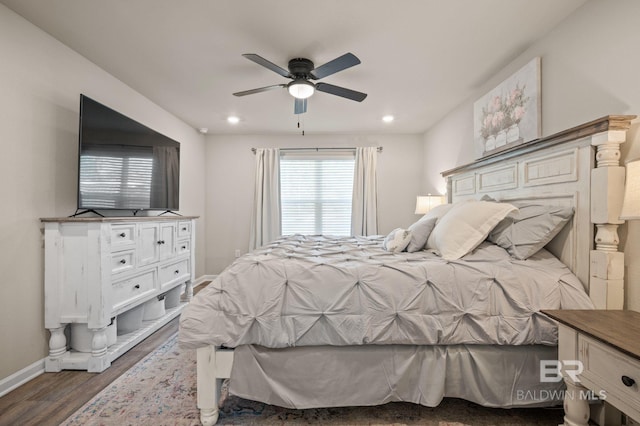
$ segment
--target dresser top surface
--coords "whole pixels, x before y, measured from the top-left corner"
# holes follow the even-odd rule
[[[543,310],[542,312],[560,323],[579,331],[615,348],[632,357],[640,360],[640,313],[628,310]]]
[[[58,217],[40,218],[40,222],[56,222],[63,223],[67,222],[71,223],[94,222],[134,222],[157,221],[171,221],[190,220],[199,218],[199,216],[111,216],[113,217],[106,216],[104,217]]]

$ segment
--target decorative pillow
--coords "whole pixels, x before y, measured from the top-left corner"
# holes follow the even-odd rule
[[[537,252],[556,236],[573,216],[574,211],[573,207],[548,206],[522,202],[513,203],[520,210],[510,214],[496,226],[486,239],[506,249],[513,258],[524,260]]]
[[[480,244],[500,221],[517,209],[512,204],[470,200],[453,204],[452,208],[439,220],[428,238],[427,247],[438,250],[444,259],[451,260],[456,260],[470,252]]]
[[[411,238],[406,250],[408,252],[416,252],[422,250],[425,246],[428,238],[435,226],[438,219],[439,218],[434,216],[426,219],[422,218],[410,226],[408,229],[411,233]]]
[[[400,228],[396,228],[388,234],[385,238],[383,242],[383,248],[387,251],[395,253],[403,251],[407,246],[411,239],[411,232],[408,230]]]

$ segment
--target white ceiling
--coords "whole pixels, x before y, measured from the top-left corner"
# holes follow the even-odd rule
[[[470,96],[487,80],[583,4],[585,0],[325,0],[315,2],[290,0],[0,0],[4,4],[142,94],[196,128],[207,127],[210,133],[295,133],[297,118],[293,113],[293,98],[282,89],[241,97],[232,96],[234,92],[290,81],[242,57],[242,53],[256,53],[286,69],[288,59],[301,56],[310,59],[318,66],[350,51],[360,58],[361,64],[325,78],[321,81],[367,93],[368,97],[361,103],[319,92],[309,99],[308,112],[300,117],[307,133],[421,133]],[[242,122],[232,126],[225,121],[230,113],[239,116]],[[392,113],[397,119],[391,124],[382,123],[381,116]]]

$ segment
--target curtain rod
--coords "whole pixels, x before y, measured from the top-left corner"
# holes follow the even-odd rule
[[[339,147],[329,148],[318,147],[314,148],[281,148],[280,151],[290,151],[311,150],[315,151],[328,150],[354,150],[357,148],[353,147]],[[381,152],[383,151],[383,147],[379,146],[378,148],[377,146],[377,152]],[[255,155],[256,151],[256,148],[251,148],[251,150]]]

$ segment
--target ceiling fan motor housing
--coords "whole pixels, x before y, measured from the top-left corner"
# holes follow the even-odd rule
[[[311,72],[314,68],[314,64],[312,61],[305,58],[296,58],[288,61],[288,68],[291,75],[297,78],[311,78]]]

